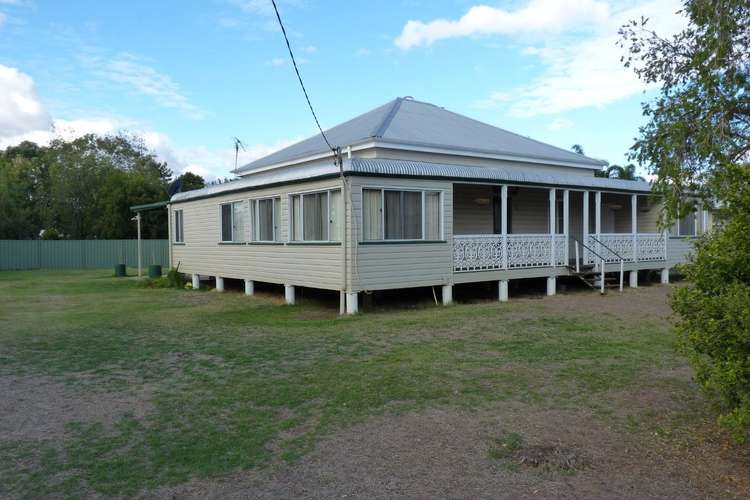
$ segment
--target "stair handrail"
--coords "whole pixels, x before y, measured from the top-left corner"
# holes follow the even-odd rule
[[[605,259],[601,255],[596,252],[595,250],[576,238],[577,237],[571,237],[576,243],[580,244],[580,245],[588,250],[597,257],[601,258],[599,259]]]
[[[624,259],[621,255],[605,244],[601,240],[595,236],[590,234],[589,237],[599,244],[605,248],[619,259],[620,265],[620,276],[619,291],[622,292],[623,290],[624,266]]]
[[[606,259],[593,249],[573,236],[572,238],[576,244],[576,254],[578,254],[578,244],[579,244],[589,251],[594,255],[600,259],[600,293],[604,295],[604,285],[605,267]],[[620,261],[620,273],[619,292],[623,291],[624,260],[615,252],[610,249],[610,251],[619,257]],[[576,272],[579,272],[578,261],[578,255],[576,257]],[[589,235],[590,236],[597,241],[593,236]],[[604,244],[605,248],[609,248]]]
[[[608,246],[595,236],[592,234],[590,234],[589,237],[602,246],[617,257],[620,261],[625,259],[618,253]]]

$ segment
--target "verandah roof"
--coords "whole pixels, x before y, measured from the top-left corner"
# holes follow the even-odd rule
[[[401,160],[352,158],[344,161],[344,171],[346,175],[363,175],[454,180],[471,182],[482,181],[497,183],[503,183],[579,189],[603,190],[639,193],[651,193],[651,184],[641,181],[631,181],[596,177],[592,175],[557,174],[539,171],[535,166],[524,169],[516,168],[481,167]],[[305,181],[339,175],[339,169],[328,159],[318,164],[267,171],[226,183],[210,186],[202,189],[175,194],[171,199],[172,203],[198,198],[202,198],[273,185]]]

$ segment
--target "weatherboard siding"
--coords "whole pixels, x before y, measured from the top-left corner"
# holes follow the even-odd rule
[[[492,234],[494,229],[493,204],[494,193],[498,190],[498,186],[474,184],[455,184],[454,189],[454,234],[461,235]]]
[[[585,176],[593,176],[596,167],[587,168],[559,166],[540,163],[531,163],[515,161],[447,154],[429,153],[396,149],[376,148],[365,156],[357,152],[357,156],[384,159],[403,160],[445,164],[453,164],[477,167],[492,168],[501,168],[510,170],[527,171],[532,168],[537,172],[549,173],[558,175]]]
[[[667,243],[667,266],[672,267],[679,264],[683,264],[687,262],[689,254],[693,251],[695,240],[695,238],[685,237],[669,237]]]
[[[453,270],[453,234],[479,234],[492,232],[492,206],[476,199],[491,197],[494,187],[480,184],[454,183],[449,180],[348,176],[347,181],[350,197],[346,213],[347,248],[347,288],[352,291],[379,290],[431,286],[460,282],[529,277],[560,273],[567,274],[567,270],[546,268],[522,270],[455,274]],[[337,178],[265,188],[255,189],[174,203],[170,208],[170,224],[174,209],[183,209],[185,244],[172,244],[173,265],[179,265],[181,272],[326,289],[340,290],[343,282],[342,245],[289,244],[289,193],[341,188],[341,181]],[[367,187],[437,190],[442,192],[442,240],[434,242],[374,243],[362,241],[362,189]],[[219,204],[267,196],[281,196],[280,244],[220,245]],[[511,233],[548,233],[549,192],[547,188],[510,187]],[[683,238],[669,238],[667,265],[672,266],[683,261],[693,242]],[[581,194],[571,191],[570,223],[572,236],[581,237]],[[655,227],[657,207],[648,212],[639,212],[639,229]],[[663,263],[638,263],[638,268],[659,268]],[[557,197],[563,198],[561,188]],[[627,207],[621,210],[630,213]]]
[[[354,264],[350,276],[350,285],[353,291],[407,288],[452,283],[453,268],[452,245],[453,207],[453,186],[451,182],[392,178],[379,178],[351,177],[351,218],[353,222],[349,248],[349,262]],[[443,242],[431,243],[368,243],[362,241],[362,187],[373,187],[436,190],[442,191]]]
[[[180,272],[239,279],[248,279],[266,282],[338,290],[342,287],[342,245],[327,245],[284,243],[288,242],[289,216],[288,197],[289,193],[341,188],[339,179],[323,181],[292,184],[278,187],[252,190],[173,204],[170,209],[170,221],[174,220],[171,213],[176,209],[183,209],[184,244],[173,244],[173,265],[179,265]],[[281,244],[259,244],[253,243],[242,245],[220,244],[220,227],[219,204],[268,196],[281,196],[280,239]]]

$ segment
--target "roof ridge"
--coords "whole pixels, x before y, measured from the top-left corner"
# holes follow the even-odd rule
[[[392,122],[396,114],[397,114],[404,99],[404,98],[399,97],[394,100],[391,108],[382,121],[375,129],[371,134],[371,137],[383,138],[382,137]]]

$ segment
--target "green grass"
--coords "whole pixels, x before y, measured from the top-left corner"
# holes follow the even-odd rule
[[[522,435],[512,432],[494,439],[489,448],[489,454],[491,458],[498,460],[505,460],[509,459],[524,446],[525,441]]]
[[[220,477],[236,470],[264,466],[275,460],[294,461],[312,449],[322,436],[369,416],[443,406],[475,409],[511,399],[549,408],[591,408],[607,419],[614,413],[608,394],[635,385],[654,370],[684,365],[673,351],[673,339],[666,324],[604,317],[601,321],[572,311],[564,314],[544,308],[544,301],[519,300],[508,304],[488,303],[364,314],[349,318],[337,318],[336,311],[309,301],[293,307],[282,306],[279,297],[145,288],[128,279],[114,279],[104,271],[60,273],[20,272],[0,274],[0,376],[49,376],[81,391],[103,391],[113,395],[150,387],[152,408],[145,416],[119,415],[113,427],[90,421],[69,423],[65,437],[56,441],[0,440],[0,493],[32,497],[55,495],[74,497],[86,492],[107,495],[138,495],[162,485],[172,485],[194,478]]]

